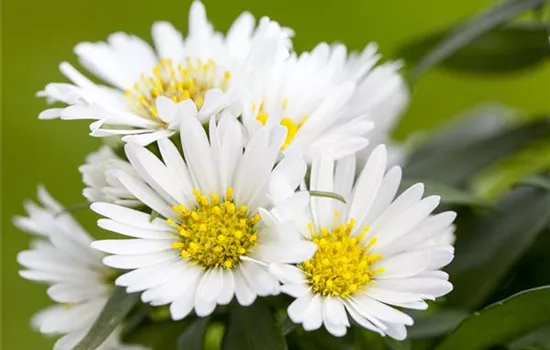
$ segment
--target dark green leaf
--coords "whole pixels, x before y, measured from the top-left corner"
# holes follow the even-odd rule
[[[491,203],[486,200],[467,191],[451,187],[440,183],[428,181],[416,181],[408,179],[404,179],[401,184],[401,188],[405,189],[411,186],[417,182],[423,182],[426,188],[425,192],[425,196],[432,195],[436,195],[441,196],[441,203],[449,205],[461,205],[479,207],[490,207]]]
[[[521,292],[505,300],[492,305],[463,321],[457,329],[443,341],[437,350],[482,350],[512,341],[530,333],[546,324],[550,323],[550,285]]]
[[[548,27],[538,22],[531,23],[514,24],[506,27],[494,29],[477,37],[441,62],[442,67],[453,70],[483,73],[501,73],[510,72],[526,68],[550,58],[550,45],[548,45]],[[451,30],[430,35],[405,47],[398,55],[410,63],[415,63],[422,59],[431,48],[448,36]]]
[[[550,324],[549,324],[515,341],[507,347],[511,350],[537,349],[550,349]]]
[[[117,287],[100,314],[98,318],[85,336],[73,350],[93,350],[100,346],[123,320],[139,299],[140,293],[134,293],[130,294],[126,293],[125,288]]]
[[[412,153],[404,169],[404,173],[411,178],[440,183],[455,187],[460,187],[466,184],[471,177],[482,169],[505,157],[537,139],[550,137],[550,122],[543,120],[539,120],[515,127],[506,127],[502,130],[492,133],[487,136],[475,137],[472,143],[466,134],[462,140],[452,140],[447,144],[438,137],[434,138],[433,142],[429,141],[419,149]]]
[[[488,298],[513,266],[530,246],[547,223],[550,210],[550,192],[531,188],[517,188],[504,198],[495,210],[459,223],[458,227],[455,259],[448,269],[454,285],[454,290],[448,297],[449,303],[458,307],[475,308]],[[475,291],[471,290],[475,285]]]
[[[439,311],[424,313],[414,318],[415,320],[414,325],[408,328],[408,337],[412,339],[436,337],[447,333],[457,327],[470,313],[464,310],[448,309],[444,309]]]
[[[550,137],[532,142],[516,152],[490,166],[482,171],[473,178],[471,186],[473,192],[484,198],[491,200],[497,198],[509,189],[523,178],[550,170]]]
[[[545,176],[532,176],[534,177],[529,177],[520,181],[519,181],[518,185],[525,186],[530,186],[548,190],[550,190],[550,178],[549,178]]]
[[[294,330],[297,326],[294,322],[292,322],[286,313],[285,311],[285,315],[284,317],[279,323],[279,327],[281,330],[281,331],[285,336]]]
[[[204,349],[203,345],[204,341],[206,328],[209,322],[209,317],[203,318],[198,318],[185,328],[184,332],[179,336],[177,343],[178,345],[177,350],[202,350]]]
[[[252,305],[248,307],[243,307],[234,302],[230,307],[230,312],[229,323],[223,343],[223,350],[283,350],[287,349],[286,340],[269,309],[263,300],[259,299]]]
[[[184,319],[186,320],[174,322],[173,321],[157,323],[144,323],[132,331],[123,338],[123,341],[128,344],[140,344],[146,346],[151,349],[158,350],[171,350],[177,348],[177,339],[185,328],[192,320]]]
[[[544,3],[545,0],[509,0],[504,2],[459,26],[445,39],[436,46],[425,56],[420,61],[416,66],[412,76],[413,81],[417,80],[420,75],[447,58],[479,36],[497,27],[510,21],[519,15]]]

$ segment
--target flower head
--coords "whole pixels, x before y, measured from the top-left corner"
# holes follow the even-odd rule
[[[151,220],[149,214],[108,203],[94,203],[91,208],[109,219],[99,219],[99,226],[135,239],[97,241],[92,244],[95,248],[113,254],[103,261],[109,266],[132,270],[119,277],[115,283],[127,287],[129,292],[144,291],[141,299],[154,305],[169,304],[173,319],[182,319],[194,309],[197,316],[209,315],[218,304],[227,304],[235,297],[240,304],[249,305],[259,296],[279,294],[279,281],[270,275],[266,266],[270,263],[299,263],[311,257],[315,249],[315,245],[297,237],[291,240],[283,239],[288,223],[294,214],[307,206],[309,195],[304,192],[293,192],[305,176],[306,164],[296,155],[290,155],[275,166],[286,131],[283,127],[262,130],[246,142],[239,123],[231,114],[225,113],[217,123],[214,118],[209,122],[209,136],[195,116],[195,106],[190,100],[176,104],[172,103],[159,113],[176,113],[181,119],[181,142],[185,160],[170,139],[158,140],[161,159],[142,146],[127,143],[126,154],[137,173],[138,177],[122,172],[118,175],[121,183],[144,204],[162,216]],[[284,199],[272,191],[275,185],[291,191]]]
[[[115,271],[102,264],[103,254],[90,248],[92,240],[88,233],[66,212],[64,208],[47,193],[45,189],[39,187],[38,196],[42,206],[30,202],[26,203],[27,217],[14,217],[14,224],[20,229],[38,236],[29,249],[18,254],[18,262],[26,268],[19,274],[27,279],[48,284],[48,296],[59,304],[46,308],[35,315],[32,321],[33,326],[41,332],[47,334],[63,334],[53,348],[59,350],[71,349],[84,337],[109,299],[113,288],[109,281]],[[105,350],[142,349],[141,347],[126,346],[120,343],[120,329],[116,329],[98,349]]]
[[[86,163],[78,168],[80,172],[84,183],[87,187],[83,191],[83,195],[91,202],[98,202],[96,201],[109,202],[134,207],[141,203],[130,193],[125,189],[116,176],[117,171],[124,171],[132,174],[134,171],[129,162],[118,157],[111,148],[103,145],[99,150],[88,155],[86,159]]]
[[[53,83],[37,94],[53,102],[57,101],[70,105],[65,108],[48,109],[39,115],[44,119],[56,118],[69,119],[97,119],[91,126],[93,136],[127,135],[123,138],[145,145],[172,134],[179,129],[179,121],[172,116],[159,113],[157,99],[161,97],[174,102],[192,100],[199,111],[197,117],[204,122],[208,121],[211,115],[223,108],[231,105],[246,89],[253,89],[274,63],[285,58],[288,54],[291,32],[266,18],[262,18],[255,29],[253,16],[245,12],[237,19],[225,37],[214,29],[207,19],[205,9],[201,2],[195,1],[191,6],[189,17],[189,32],[185,39],[171,24],[164,22],[154,23],[152,34],[156,51],[140,38],[123,33],[112,34],[106,42],[78,44],[75,49],[81,63],[86,69],[113,86],[113,88],[93,83],[67,63],[61,63],[60,70],[73,84]]]
[[[294,267],[271,265],[271,271],[285,282],[281,290],[297,299],[288,308],[289,317],[296,323],[301,323],[306,330],[313,330],[323,326],[335,336],[343,336],[350,325],[348,315],[362,327],[399,339],[406,338],[405,325],[411,325],[413,321],[411,317],[396,308],[424,309],[428,307],[424,300],[432,300],[449,292],[452,288],[447,274],[439,270],[453,259],[453,248],[445,239],[453,229],[451,225],[456,213],[448,212],[432,215],[439,202],[439,196],[430,196],[422,199],[423,185],[416,184],[394,199],[399,187],[401,172],[400,167],[393,167],[385,174],[387,153],[384,146],[378,146],[373,152],[358,179],[354,184],[355,162],[353,157],[347,157],[337,163],[325,157],[313,160],[310,188],[314,190],[335,192],[345,196],[346,204],[327,198],[312,198],[309,212],[297,224],[301,229],[301,234],[318,247],[312,258]]]
[[[376,45],[370,43],[361,54],[352,53],[348,56],[346,47],[340,44],[331,46],[322,42],[310,52],[306,52],[300,55],[292,54],[289,59],[279,63],[272,69],[270,77],[262,89],[256,89],[246,96],[244,103],[243,122],[251,133],[267,125],[282,125],[289,131],[282,148],[286,150],[301,149],[309,162],[317,154],[326,154],[336,159],[352,154],[366,146],[373,137],[379,142],[384,140],[393,124],[399,108],[406,101],[397,101],[393,98],[398,87],[403,87],[402,79],[397,71],[400,66],[397,62],[374,66],[379,58]]]

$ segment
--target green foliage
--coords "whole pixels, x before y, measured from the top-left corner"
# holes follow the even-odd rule
[[[470,313],[467,311],[449,308],[433,312],[424,312],[414,317],[415,321],[414,325],[409,328],[408,333],[408,337],[412,339],[417,339],[437,337],[445,334],[452,330],[466,318]]]
[[[503,345],[536,330],[545,325],[550,324],[550,286],[523,291],[505,300],[489,306],[465,320],[455,331],[444,340],[437,350],[484,350],[492,346]]]
[[[203,345],[205,336],[206,329],[210,320],[208,316],[204,318],[199,318],[193,321],[184,331],[179,337],[177,343],[177,350],[202,350],[204,349]]]
[[[134,306],[139,299],[139,293],[128,294],[125,290],[125,288],[117,287],[92,327],[83,339],[75,346],[74,350],[93,350],[99,347],[109,336],[124,319]]]
[[[505,158],[478,173],[472,180],[471,186],[474,193],[477,193],[480,197],[488,199],[493,199],[497,198],[517,183],[523,179],[542,172],[550,171],[550,137],[532,142]]]
[[[460,49],[469,44],[474,40],[490,30],[506,23],[524,12],[534,9],[544,4],[545,0],[508,0],[472,19],[467,21],[455,29],[424,56],[418,63],[414,69],[411,77],[413,81],[417,80],[419,76],[452,55]]]
[[[454,290],[449,296],[449,302],[457,307],[475,308],[480,306],[503,280],[510,269],[528,249],[538,235],[547,225],[550,212],[550,192],[545,190],[526,188],[518,188],[507,196],[496,208],[496,210],[482,215],[463,216],[463,221],[458,222],[459,229],[456,247],[456,258],[448,269],[454,285]],[[475,292],[471,289],[475,285]]]
[[[426,181],[431,181],[452,186],[464,186],[481,170],[514,153],[538,139],[547,139],[550,135],[550,123],[544,120],[538,120],[515,127],[509,126],[470,141],[466,134],[465,137],[446,144],[439,141],[441,138],[435,138],[427,142],[412,153],[403,172],[409,177]]]
[[[229,323],[223,343],[223,350],[283,350],[287,349],[286,339],[276,322],[271,311],[263,300],[257,300],[254,304],[248,307],[243,307],[234,302],[230,307]]]
[[[500,28],[495,28],[475,38],[441,61],[440,66],[447,69],[459,72],[469,72],[483,74],[498,74],[515,72],[524,69],[529,68],[550,58],[550,47],[547,42],[548,36],[548,25],[538,22],[514,24]],[[454,30],[448,29],[441,32],[431,34],[406,46],[397,54],[409,64],[416,64],[423,59],[432,48],[450,35]]]

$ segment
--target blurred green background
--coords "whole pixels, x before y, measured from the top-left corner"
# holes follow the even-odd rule
[[[37,1],[3,0],[2,5],[2,204],[2,331],[2,349],[49,349],[54,342],[29,329],[30,316],[49,303],[44,287],[25,281],[18,276],[17,252],[27,248],[30,237],[12,228],[11,216],[23,213],[22,205],[23,199],[34,198],[37,183],[45,184],[53,195],[67,205],[83,202],[81,178],[76,168],[84,161],[85,155],[99,146],[99,140],[88,137],[88,122],[38,121],[37,115],[46,105],[44,101],[35,98],[34,94],[50,81],[64,81],[56,66],[64,59],[76,64],[72,49],[77,42],[103,40],[110,33],[118,30],[134,33],[148,39],[150,26],[156,20],[169,20],[185,32],[190,1],[122,1],[118,0],[74,1],[65,0]],[[439,1],[433,0],[408,1],[341,0],[337,1],[291,0],[265,1],[253,0],[220,1],[206,0],[209,16],[218,29],[225,31],[237,15],[245,9],[257,16],[267,15],[296,30],[295,47],[297,51],[310,49],[319,41],[342,41],[352,49],[361,49],[368,41],[377,41],[384,56],[392,59],[400,47],[417,37],[449,26],[491,4],[490,0]],[[466,109],[487,101],[497,101],[525,113],[550,112],[550,64],[546,63],[512,75],[486,76],[453,73],[435,70],[423,77],[415,87],[411,105],[395,135],[401,139],[414,130],[428,130]],[[86,212],[76,214],[94,234],[93,216]]]

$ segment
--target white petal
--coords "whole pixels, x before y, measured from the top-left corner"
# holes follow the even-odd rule
[[[255,249],[254,256],[258,257],[261,261],[277,263],[300,263],[311,258],[318,247],[313,243],[308,241],[298,240],[294,241],[274,241],[262,243]]]
[[[133,239],[122,239],[118,240],[106,240],[96,241],[92,243],[92,248],[111,254],[125,254],[132,255],[150,253],[159,252],[172,249],[172,241],[170,240]]]
[[[248,285],[245,279],[240,270],[235,270],[233,274],[235,285],[235,295],[239,304],[243,306],[248,306],[252,304],[255,300],[257,296],[253,291]]]

